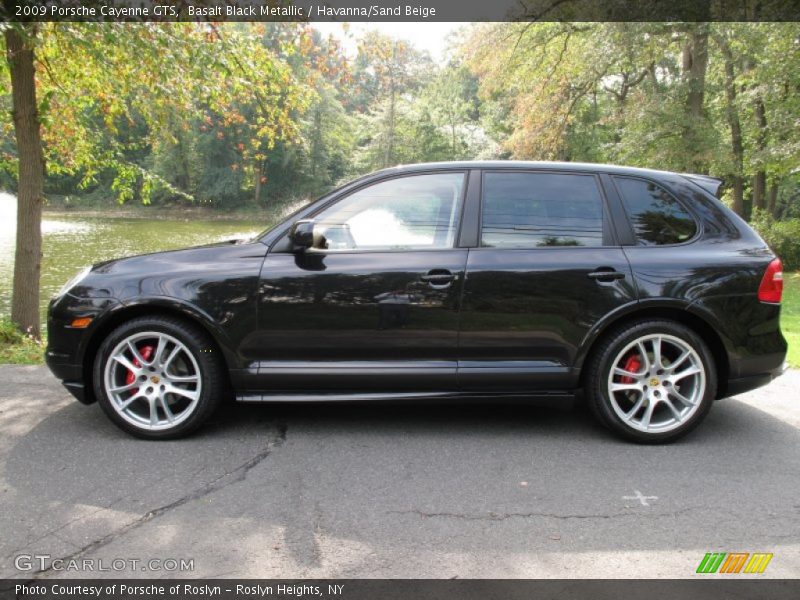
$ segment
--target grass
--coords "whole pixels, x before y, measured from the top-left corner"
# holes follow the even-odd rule
[[[789,345],[787,360],[792,367],[800,369],[800,272],[784,273],[784,289],[781,313],[781,325],[783,334]],[[41,364],[43,360],[43,354],[46,341],[38,342],[29,336],[22,333],[7,319],[0,319],[0,364]]]
[[[10,320],[6,319],[0,319],[0,364],[41,364],[43,361],[45,342],[38,342],[30,336],[20,332]]]
[[[784,288],[781,312],[781,326],[784,336],[789,344],[787,360],[792,367],[800,369],[800,271],[791,273],[784,273]]]

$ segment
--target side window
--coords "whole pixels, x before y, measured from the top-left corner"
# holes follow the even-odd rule
[[[452,172],[401,177],[378,183],[351,194],[315,216],[315,247],[332,250],[377,250],[450,248],[454,246],[464,182],[464,172]]]
[[[675,198],[658,185],[646,180],[623,177],[614,177],[636,235],[638,245],[658,245],[682,243],[692,238],[697,233],[697,226],[692,216]]]
[[[481,246],[503,248],[525,248],[563,246],[583,246],[594,247],[603,245],[603,204],[594,175],[543,173],[484,173]]]

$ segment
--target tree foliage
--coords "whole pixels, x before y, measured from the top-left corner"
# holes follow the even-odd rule
[[[617,163],[719,175],[727,180],[726,196],[740,214],[748,216],[752,207],[768,209],[775,217],[787,213],[797,201],[800,111],[800,29],[796,23],[677,23],[506,23],[477,25],[462,48],[464,60],[478,77],[485,114],[500,114],[500,126],[494,129],[500,142],[512,158],[580,160]]]
[[[725,198],[745,217],[755,207],[788,216],[797,200],[800,110],[800,29],[796,23],[550,23],[482,23],[469,27],[449,61],[439,66],[409,43],[372,31],[360,37],[353,57],[339,43],[304,24],[46,24],[36,39],[37,80],[48,174],[45,191],[56,200],[60,195],[173,204],[193,201],[221,208],[250,205],[269,207],[302,196],[313,196],[354,175],[399,163],[476,158],[556,159],[607,162],[711,173],[726,178]],[[16,159],[10,118],[3,123],[0,156],[6,187],[13,187]]]

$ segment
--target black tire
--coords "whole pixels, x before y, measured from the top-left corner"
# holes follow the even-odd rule
[[[667,320],[643,320],[629,323],[613,331],[602,340],[589,361],[586,383],[586,401],[595,417],[613,432],[624,439],[638,443],[649,444],[670,443],[684,436],[696,428],[707,415],[716,396],[717,388],[717,371],[714,359],[707,345],[696,332],[682,324]],[[704,385],[697,384],[697,394],[700,398],[693,413],[688,414],[686,420],[668,431],[642,431],[631,425],[616,412],[609,391],[609,378],[617,358],[629,345],[639,339],[651,335],[665,335],[677,338],[694,350],[704,369]],[[615,394],[618,405],[620,391]],[[638,398],[635,393],[630,397]],[[648,409],[645,403],[643,410]]]
[[[161,316],[135,318],[113,330],[102,343],[97,352],[93,367],[93,383],[95,394],[101,407],[108,417],[121,429],[132,435],[143,439],[160,440],[176,439],[186,436],[201,426],[214,412],[218,407],[227,390],[227,377],[223,360],[210,336],[197,326],[177,318]],[[128,421],[115,409],[111,396],[106,388],[105,375],[106,364],[111,358],[111,354],[118,345],[131,336],[145,332],[155,332],[168,335],[182,343],[195,360],[199,371],[200,393],[192,410],[180,423],[157,430],[153,430],[138,426]]]

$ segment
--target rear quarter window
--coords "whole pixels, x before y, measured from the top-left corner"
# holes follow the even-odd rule
[[[620,192],[627,213],[635,234],[638,245],[644,246],[678,244],[688,241],[695,236],[698,230],[696,221],[684,206],[674,197],[660,186],[648,180],[624,177],[614,177],[615,183]]]

